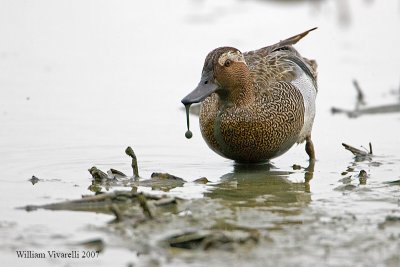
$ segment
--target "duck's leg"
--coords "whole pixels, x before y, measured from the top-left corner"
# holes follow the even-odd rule
[[[305,186],[305,192],[309,193],[311,192],[310,187],[310,181],[313,177],[314,170],[315,166],[315,160],[310,159],[309,162],[309,164],[307,168],[305,168],[304,176]]]
[[[311,139],[311,135],[310,135],[306,137],[306,143],[305,148],[306,152],[309,156],[309,159],[313,161],[315,160],[315,154],[314,147],[313,143]]]

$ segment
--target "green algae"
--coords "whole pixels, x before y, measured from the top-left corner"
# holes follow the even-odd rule
[[[187,139],[191,139],[193,135],[193,134],[190,130],[189,123],[190,125],[189,120],[189,113],[191,104],[187,104],[189,105],[185,105],[186,113],[187,126],[187,130],[185,134],[185,136]]]

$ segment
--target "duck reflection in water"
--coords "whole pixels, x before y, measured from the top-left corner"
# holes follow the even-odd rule
[[[209,192],[205,193],[205,196],[225,202],[224,205],[234,208],[239,207],[256,207],[272,209],[276,212],[281,212],[287,214],[298,214],[299,210],[295,207],[301,208],[307,205],[311,202],[311,194],[310,181],[313,177],[315,161],[311,161],[308,167],[304,168],[304,180],[300,182],[293,182],[292,179],[299,180],[297,175],[301,173],[297,171],[283,171],[270,164],[248,165],[238,164],[234,166],[233,172],[225,174],[221,178],[221,182],[217,185]]]

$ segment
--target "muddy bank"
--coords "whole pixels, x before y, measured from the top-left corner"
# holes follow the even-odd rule
[[[182,186],[187,183],[184,179],[168,174],[155,173],[148,179],[122,175],[117,180],[112,173],[99,175],[100,170],[91,168],[93,183],[100,187],[108,185],[91,195],[84,196],[80,199],[43,205],[29,205],[23,208],[28,211],[35,211],[41,209],[110,213],[110,219],[100,232],[117,237],[113,242],[102,240],[91,240],[103,250],[112,247],[126,247],[140,254],[136,263],[140,265],[155,264],[170,265],[196,263],[200,265],[241,265],[264,266],[266,261],[280,265],[308,266],[314,262],[326,262],[332,266],[359,264],[379,264],[383,263],[387,266],[396,266],[399,262],[400,214],[397,207],[399,189],[396,180],[383,183],[375,180],[374,171],[390,163],[382,161],[372,154],[368,157],[355,156],[354,160],[341,172],[337,174],[337,185],[333,190],[339,193],[331,198],[312,199],[313,188],[310,184],[314,175],[314,165],[305,167],[293,166],[293,170],[282,171],[269,164],[254,166],[237,165],[232,172],[222,176],[219,183],[209,184],[207,191],[202,199],[183,199],[169,194],[171,182],[176,186]],[[393,208],[380,210],[379,214],[374,214],[375,206],[389,202]],[[302,182],[293,182],[290,178],[294,175],[302,176]],[[149,186],[157,191],[141,193],[140,189]],[[338,197],[346,199],[341,206],[333,205]],[[124,185],[128,190],[113,190],[114,185],[117,189]],[[132,182],[131,185],[120,181],[125,179]],[[140,170],[135,163],[133,169]],[[351,253],[354,257],[343,257]],[[163,192],[159,188],[169,188]],[[363,206],[363,212],[358,211]]]

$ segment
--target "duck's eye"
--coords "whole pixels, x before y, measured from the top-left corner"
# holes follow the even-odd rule
[[[224,64],[225,67],[229,67],[231,65],[232,61],[229,59],[227,59]]]

